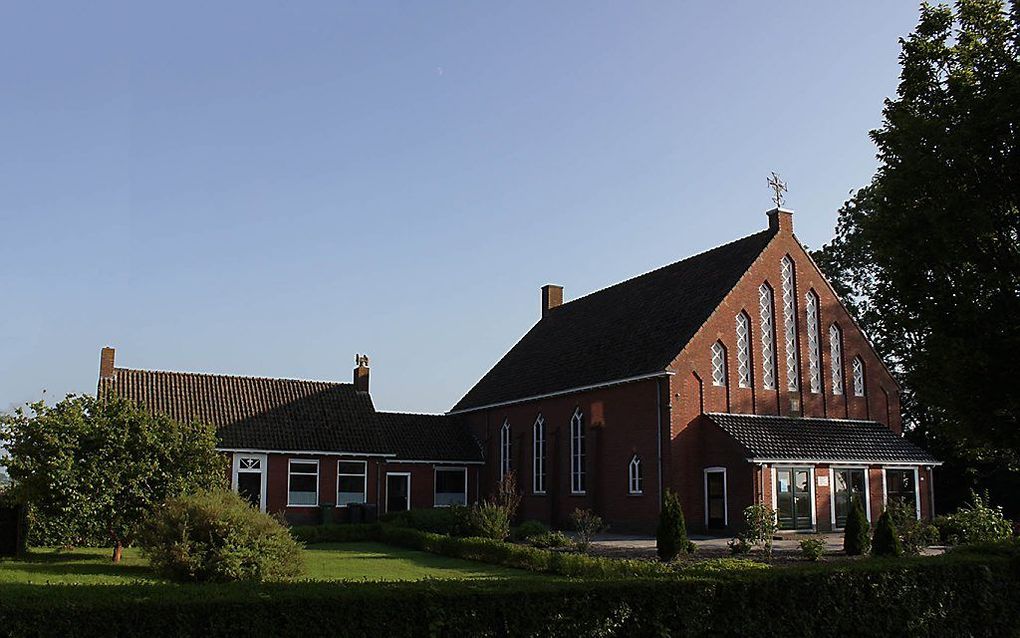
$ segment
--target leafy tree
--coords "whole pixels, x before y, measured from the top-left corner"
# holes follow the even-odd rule
[[[1,433],[8,442],[7,467],[16,489],[35,509],[36,513],[56,528],[51,530],[65,544],[79,544],[90,539],[105,538],[113,545],[113,561],[119,561],[122,547],[143,517],[164,500],[196,490],[221,486],[226,478],[226,460],[215,449],[215,429],[200,423],[179,423],[163,415],[152,415],[124,398],[110,397],[71,396],[50,407],[40,401],[0,418]]]
[[[870,527],[864,507],[862,498],[855,492],[850,497],[850,506],[844,530],[844,552],[850,556],[860,555],[868,552],[870,545]]]
[[[897,557],[903,555],[903,550],[900,538],[893,521],[893,516],[890,511],[886,510],[880,517],[875,529],[871,545],[871,555],[878,557]]]
[[[656,546],[659,559],[665,562],[673,560],[679,553],[687,551],[689,543],[685,521],[679,497],[673,490],[667,488],[665,492],[656,535]]]
[[[923,4],[916,30],[901,42],[901,75],[896,97],[885,101],[883,125],[871,133],[881,163],[870,184],[853,193],[840,211],[835,239],[816,254],[817,260],[904,384],[903,408],[909,422],[930,448],[944,456],[958,454],[972,461],[992,460],[1016,470],[1020,465],[1020,393],[1016,392],[1016,362],[1020,360],[1020,25],[1020,3],[1014,0],[1008,9],[1002,0],[959,0],[952,6]]]

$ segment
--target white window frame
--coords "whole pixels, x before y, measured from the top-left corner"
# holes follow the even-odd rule
[[[459,505],[466,506],[468,502],[468,475],[466,466],[434,466],[434,486],[433,490],[434,496],[434,507],[449,507],[453,504],[438,504],[438,476],[439,472],[454,472],[459,471],[463,473],[464,479],[463,503],[459,503]]]
[[[853,392],[855,397],[866,397],[866,370],[864,362],[860,355],[855,355],[852,361],[851,365]]]
[[[628,466],[628,495],[642,495],[644,479],[642,469],[642,460],[638,454],[634,454],[631,459]]]
[[[815,479],[815,468],[813,464],[805,463],[793,463],[785,462],[782,464],[770,466],[771,474],[771,506],[776,515],[776,522],[778,523],[776,476],[776,471],[782,469],[784,470],[809,469],[809,487],[811,506],[811,523],[813,532],[817,530],[817,508]],[[786,531],[804,531],[802,530],[783,530]]]
[[[512,453],[512,429],[508,418],[506,418],[503,423],[500,430],[500,451],[499,462],[500,460],[499,470],[500,479],[502,479],[511,471],[512,467],[511,457]]]
[[[820,394],[823,390],[823,383],[821,361],[820,322],[819,310],[820,300],[816,292],[812,289],[806,293],[806,314],[809,357],[809,371],[810,389],[813,394]]]
[[[716,341],[711,348],[712,385],[718,387],[727,387],[727,355],[725,346],[720,341]]]
[[[753,385],[751,354],[751,335],[752,331],[750,317],[743,310],[735,316],[735,329],[737,349],[738,375],[738,388],[749,388]]]
[[[385,476],[385,491],[386,495],[385,510],[387,513],[389,510],[389,476],[407,476],[407,498],[406,509],[403,511],[410,511],[412,497],[411,472],[403,471],[405,472],[387,472]]]
[[[886,470],[895,470],[899,471],[906,470],[911,470],[914,474],[915,500],[915,512],[917,520],[921,520],[920,484],[918,466],[890,465],[884,465],[882,468],[883,508],[886,508],[888,504],[887,479]]]
[[[839,397],[845,393],[845,382],[843,370],[843,335],[842,330],[838,323],[834,322],[829,326],[830,353],[830,357],[832,380],[832,394]]]
[[[583,413],[578,406],[571,418],[570,426],[571,490],[571,495],[586,495],[586,460],[587,456],[586,441],[586,430]],[[583,453],[578,449],[582,447],[586,448]]]
[[[795,288],[795,266],[790,256],[786,254],[781,261],[781,282],[784,316],[784,339],[786,354],[787,390],[796,392],[799,388],[799,362],[797,344],[796,308],[797,298]]]
[[[829,479],[830,483],[829,490],[830,512],[830,518],[831,528],[835,531],[841,531],[845,528],[836,526],[835,509],[835,472],[842,470],[863,470],[864,474],[864,497],[865,501],[864,506],[867,519],[870,524],[872,517],[871,512],[870,489],[870,474],[868,466],[854,465],[837,465],[829,467]]]
[[[287,507],[314,508],[319,507],[320,484],[321,471],[319,459],[289,458],[288,463]],[[303,463],[307,464],[314,463],[316,467],[315,475],[316,479],[315,504],[296,504],[291,502],[291,477],[294,476],[293,467],[293,463]],[[300,472],[295,475],[302,476],[309,476],[312,474],[305,472]]]
[[[238,475],[241,473],[256,473],[256,471],[248,469],[243,469],[240,467],[242,459],[258,459],[261,468],[257,471],[261,476],[260,512],[267,512],[267,486],[268,464],[268,455],[264,454],[250,453],[232,453],[232,487],[235,492],[239,492],[239,486]]]
[[[533,494],[540,495],[546,494],[545,480],[546,476],[547,447],[545,423],[544,416],[540,412],[533,426],[533,445],[532,474],[533,482],[532,487]]]
[[[351,504],[363,504],[367,503],[367,496],[368,476],[367,461],[361,460],[353,460],[337,459],[337,466],[336,501],[336,508],[346,507]],[[340,477],[360,477],[364,478],[363,485],[362,502],[340,504]],[[340,463],[346,463],[350,464],[359,463],[363,466],[363,474],[342,473],[340,470]]]
[[[764,390],[776,390],[775,331],[775,312],[774,291],[767,282],[761,285],[759,289],[759,305],[763,376],[762,380]]]
[[[704,526],[708,530],[709,520],[708,474],[712,473],[722,473],[723,477],[724,517],[724,527],[728,527],[728,485],[727,468],[720,466],[712,466],[704,469],[703,474],[704,515]],[[774,488],[773,490],[773,502],[775,499]],[[775,509],[773,503],[773,510]]]

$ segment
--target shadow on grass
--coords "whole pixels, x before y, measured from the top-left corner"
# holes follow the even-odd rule
[[[22,570],[41,577],[50,576],[64,576],[68,577],[85,576],[105,576],[117,578],[138,579],[150,579],[154,577],[151,569],[143,565],[130,565],[96,562],[62,564],[58,562],[36,562],[32,561]]]

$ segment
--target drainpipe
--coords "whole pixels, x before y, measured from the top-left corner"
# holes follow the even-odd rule
[[[663,500],[662,458],[662,440],[661,385],[661,378],[657,378],[656,383],[657,399],[656,403],[657,407],[657,478],[658,486],[659,508],[660,514],[662,510]]]

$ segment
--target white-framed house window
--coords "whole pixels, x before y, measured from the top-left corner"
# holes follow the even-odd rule
[[[830,325],[829,335],[830,345],[830,353],[832,380],[832,391],[833,395],[842,395],[844,391],[843,360],[842,332],[838,324],[834,323]]]
[[[511,471],[512,433],[510,423],[507,418],[503,424],[500,431],[500,478],[505,477]]]
[[[728,510],[727,475],[725,467],[709,467],[704,469],[704,495],[705,527],[711,529],[718,529],[728,527]]]
[[[288,507],[313,507],[318,505],[319,463],[318,459],[290,459],[288,469]]]
[[[784,339],[786,356],[787,389],[795,392],[799,387],[799,371],[797,345],[796,320],[795,266],[792,259],[787,255],[781,260],[781,282],[784,316]]]
[[[632,495],[639,495],[643,494],[643,478],[642,463],[639,456],[635,454],[630,461],[628,471],[628,492]]]
[[[543,416],[539,414],[533,426],[533,494],[546,494],[545,482],[546,476],[546,441],[545,422]]]
[[[571,419],[570,430],[571,476],[571,494],[584,494],[586,490],[586,464],[585,425],[583,412],[577,407]]]
[[[819,307],[819,298],[813,290],[809,290],[806,296],[806,312],[808,347],[809,376],[811,392],[817,394],[822,392],[821,353]]]
[[[883,503],[887,508],[890,501],[899,501],[913,508],[916,518],[920,521],[920,492],[918,488],[919,480],[919,472],[916,466],[908,467],[883,467]]]
[[[337,468],[337,507],[342,507],[352,504],[358,504],[367,502],[367,461],[355,461],[339,460]]]
[[[467,467],[436,467],[434,479],[434,506],[439,507],[447,507],[453,505],[467,505]]]
[[[713,345],[711,349],[712,361],[711,360],[712,370],[712,381],[714,386],[726,387],[727,381],[726,348],[721,342],[717,341]]]
[[[852,378],[854,395],[858,397],[864,397],[866,394],[865,371],[865,366],[861,357],[858,355],[852,359]]]
[[[774,310],[774,297],[773,290],[766,282],[759,287],[759,305],[761,325],[761,347],[762,351],[763,387],[767,390],[776,389],[775,341]]]
[[[736,341],[737,346],[738,380],[738,386],[742,388],[750,388],[752,384],[752,372],[750,352],[751,329],[750,324],[750,319],[746,312],[742,311],[736,315],[735,323]]]

